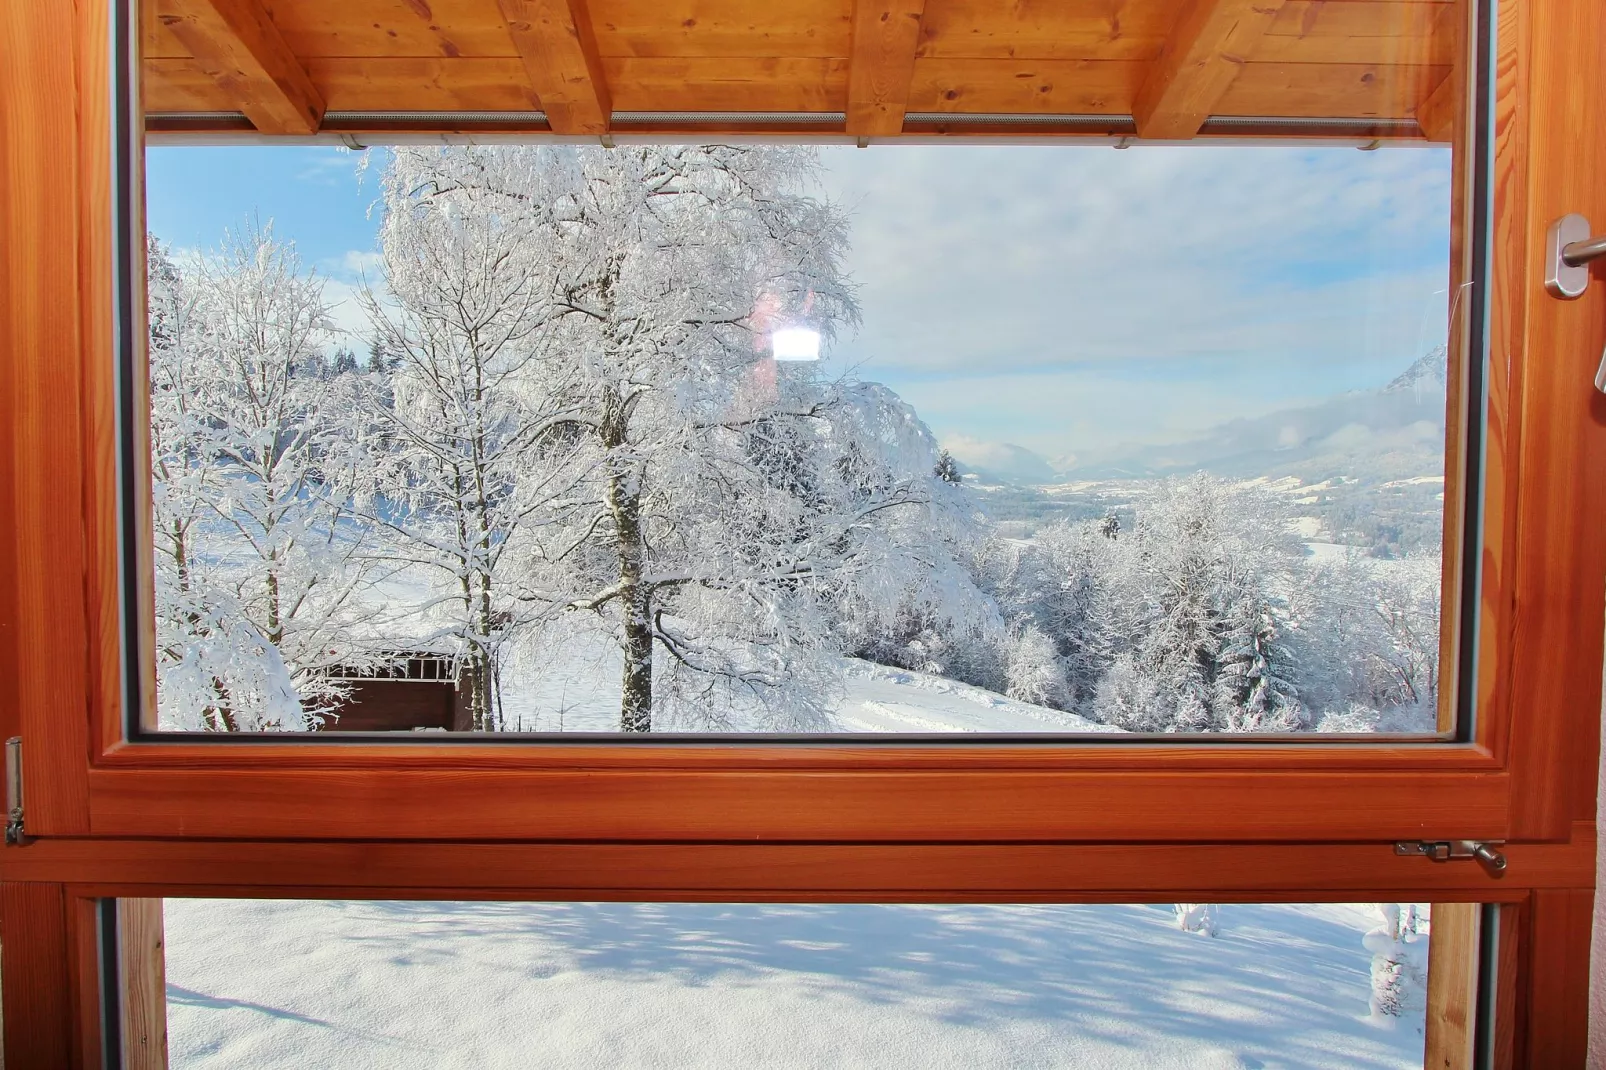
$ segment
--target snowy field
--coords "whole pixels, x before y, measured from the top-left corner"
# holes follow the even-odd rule
[[[1372,1019],[1368,1013],[1370,959],[1361,938],[1378,920],[1368,905],[1227,905],[1216,938],[1179,931],[1170,906],[951,906],[446,903],[168,900],[166,906],[171,1064],[176,1068],[566,1068],[938,1068],[1043,1067],[1222,1070],[1306,1067],[1421,1067],[1421,1019]]]
[[[888,667],[852,658],[842,658],[842,686],[829,711],[831,731],[851,733],[947,733],[952,732],[1031,733],[1056,732],[1100,733],[1121,731],[1074,714],[1015,700],[988,690],[927,673]],[[618,731],[620,658],[612,641],[594,639],[568,642],[560,655],[532,670],[509,672],[504,681],[504,704],[509,730],[528,732],[614,732]]]

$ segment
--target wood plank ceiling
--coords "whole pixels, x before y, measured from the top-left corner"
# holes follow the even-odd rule
[[[1457,0],[343,0],[145,0],[142,34],[145,105],[152,129],[238,129],[278,135],[361,129],[511,129],[591,136],[640,129],[732,130],[803,129],[869,138],[1006,129],[1183,139],[1278,120],[1344,120],[1305,127],[1313,132],[1418,136],[1417,108],[1441,111],[1466,13]]]

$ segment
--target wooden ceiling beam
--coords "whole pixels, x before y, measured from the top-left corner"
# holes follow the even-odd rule
[[[902,131],[913,75],[925,0],[855,0],[846,117],[847,133],[861,138],[898,136]]]
[[[1188,139],[1196,136],[1207,117],[1232,84],[1260,38],[1272,26],[1285,0],[1187,0],[1159,56],[1153,61],[1134,100],[1133,115],[1140,137],[1155,139]]]
[[[324,100],[258,0],[160,0],[156,16],[193,55],[195,65],[220,86],[260,132],[272,134],[311,134],[319,129],[325,109]]]
[[[498,0],[502,14],[553,133],[602,135],[608,132],[612,109],[611,94],[605,78],[592,22],[584,0]]]

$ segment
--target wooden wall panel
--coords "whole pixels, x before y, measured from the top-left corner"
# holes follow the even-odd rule
[[[1145,0],[1071,0],[1001,5],[987,0],[927,0],[918,55],[926,59],[1071,60],[1090,59],[1148,61],[1158,55],[1175,17],[1174,6]]]
[[[603,65],[616,111],[766,111],[841,112],[846,110],[848,67],[847,58],[636,58],[604,56]]]
[[[117,900],[119,987],[121,994],[121,1043],[123,1054],[123,1070],[166,1070],[168,1063],[167,1012],[165,986],[165,938],[162,900],[157,898],[130,898]]]
[[[1034,60],[1004,61],[940,58],[921,58],[915,64],[908,106],[910,112],[949,112],[1051,114],[1128,114],[1147,65],[1136,61],[1096,60]]]
[[[72,972],[66,896],[61,883],[0,883],[0,1011],[3,1015],[4,1064],[17,1069],[69,1067],[76,1063],[73,995],[75,988]]]
[[[1425,1016],[1424,1070],[1471,1070],[1477,1006],[1481,904],[1475,903],[1451,903],[1437,902],[1432,905]]]
[[[1218,115],[1263,115],[1407,118],[1413,115],[1417,102],[1433,90],[1450,70],[1444,66],[1395,66],[1374,64],[1265,62],[1249,61],[1212,111]]]
[[[846,58],[850,51],[852,0],[789,0],[785,3],[755,5],[747,0],[596,0],[590,6],[599,49],[602,56],[648,58],[696,57],[793,58]]]
[[[1590,956],[1593,892],[1587,889],[1535,891],[1529,907],[1529,950],[1524,1037],[1525,1049],[1522,1065],[1534,1068],[1584,1067],[1588,1037]]]

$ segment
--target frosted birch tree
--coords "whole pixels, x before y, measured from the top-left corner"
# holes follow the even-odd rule
[[[269,226],[231,237],[220,251],[190,264],[193,328],[184,402],[208,482],[202,498],[212,513],[205,523],[205,542],[220,575],[227,575],[238,610],[289,667],[303,701],[313,715],[339,701],[342,689],[323,674],[332,665],[359,662],[370,656],[352,629],[361,609],[352,597],[372,578],[362,556],[362,528],[349,522],[355,458],[349,428],[353,404],[348,378],[325,375],[323,348],[332,335],[321,280],[302,267],[293,247],[276,241]]]
[[[566,359],[557,338],[548,264],[540,245],[551,238],[522,204],[478,187],[443,188],[410,164],[426,157],[404,155],[383,180],[386,217],[380,234],[388,298],[367,290],[364,300],[375,329],[365,390],[370,489],[364,513],[389,532],[396,557],[443,580],[447,591],[427,606],[446,612],[446,634],[462,649],[473,729],[484,731],[501,727],[496,684],[500,648],[506,637],[551,608],[529,559],[519,554],[531,528],[565,522],[585,528],[575,489],[589,462],[574,449],[586,427],[577,364]]]
[[[293,680],[276,646],[255,626],[234,597],[233,577],[206,544],[206,533],[229,476],[212,441],[214,431],[206,415],[210,376],[205,366],[196,291],[154,238],[147,243],[150,417],[158,718],[164,728],[191,731],[292,730],[311,727]]]
[[[780,366],[768,355],[774,330],[805,325],[827,342],[858,313],[841,266],[847,227],[842,212],[808,193],[815,160],[806,150],[770,146],[628,146],[609,151],[563,147],[397,151],[389,180],[436,202],[520,215],[536,230],[526,248],[538,261],[551,311],[541,331],[550,347],[522,378],[534,396],[564,398],[569,414],[566,467],[590,473],[565,524],[541,532],[529,568],[569,593],[564,605],[605,622],[622,653],[620,729],[639,733],[665,723],[715,727],[742,704],[762,709],[774,724],[818,725],[821,679],[810,672],[831,649],[823,592],[867,564],[877,516],[921,499],[936,458],[911,478],[866,482],[860,459],[883,449],[839,391],[819,381],[807,366]]]

